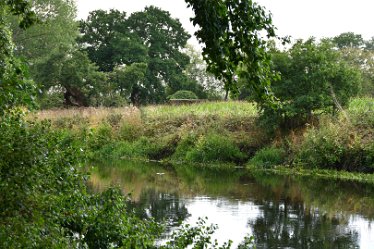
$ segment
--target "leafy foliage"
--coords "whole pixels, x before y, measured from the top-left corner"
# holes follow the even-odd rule
[[[246,79],[248,86],[256,92],[259,99],[269,99],[270,87],[270,80],[275,76],[270,68],[270,57],[266,50],[266,41],[261,37],[261,33],[265,33],[267,37],[275,37],[271,16],[267,14],[263,8],[252,1],[230,0],[223,1],[195,0],[185,0],[195,12],[195,16],[192,20],[194,24],[201,28],[195,33],[200,42],[204,44],[203,53],[204,59],[208,65],[208,71],[212,72],[219,79],[225,79],[225,90],[237,91],[235,76],[237,73],[241,77]]]
[[[111,245],[116,247],[127,246],[137,246],[146,247],[152,245],[158,229],[155,223],[138,219],[126,207],[126,200],[118,190],[108,190],[102,194],[92,195],[87,193],[86,177],[78,166],[84,155],[59,133],[52,132],[47,124],[27,123],[18,115],[10,115],[2,118],[0,129],[0,138],[2,142],[0,146],[0,189],[3,194],[1,195],[0,210],[1,221],[0,226],[0,237],[1,245],[8,248],[30,248],[34,245],[51,248],[67,248],[79,245],[86,245],[90,248],[107,248]]]
[[[32,103],[33,96],[35,95],[36,89],[34,84],[27,75],[27,71],[24,63],[22,62],[14,56],[14,44],[12,40],[10,28],[4,17],[10,12],[13,14],[22,14],[20,26],[25,28],[35,21],[33,12],[30,12],[28,2],[22,1],[18,1],[8,1],[0,3],[0,115],[4,115],[7,110],[19,106],[30,104]]]
[[[144,46],[148,47],[147,68],[145,85],[148,91],[147,97],[149,102],[160,102],[166,99],[166,90],[163,86],[165,83],[171,93],[184,88],[180,87],[185,83],[187,79],[183,73],[184,69],[189,62],[189,57],[180,51],[185,47],[189,36],[183,28],[179,20],[170,17],[170,13],[153,6],[146,7],[144,11],[134,13],[128,18],[127,23],[131,31],[140,37]]]
[[[199,137],[195,143],[195,146],[190,149],[186,154],[186,160],[189,161],[202,163],[217,162],[232,162],[234,161],[239,162],[244,160],[245,156],[235,144],[232,140],[224,136],[216,134],[208,134],[205,136],[203,135]]]
[[[105,93],[104,87],[106,83],[106,75],[101,72],[97,71],[97,67],[89,60],[86,54],[73,48],[71,49],[62,50],[50,56],[50,57],[45,64],[41,64],[38,68],[38,78],[43,81],[43,87],[47,94],[52,94],[59,91],[64,97],[64,104],[67,106],[87,106],[97,104],[91,102],[98,98],[98,95]]]
[[[213,74],[207,71],[207,65],[202,56],[201,51],[188,44],[184,51],[190,58],[190,63],[186,67],[185,72],[184,72],[189,79],[194,84],[190,84],[190,88],[185,86],[183,90],[189,90],[195,92],[197,96],[201,99],[219,100],[222,99],[224,83],[216,78]]]
[[[126,23],[126,13],[111,9],[109,12],[102,10],[91,11],[86,21],[80,21],[80,31],[82,35],[78,40],[82,45],[85,51],[87,51],[89,58],[97,65],[101,71],[108,72],[112,71],[118,65],[144,62],[146,61],[147,49],[141,42],[139,38],[130,32]]]
[[[367,41],[363,40],[361,35],[349,32],[347,33],[343,33],[331,39],[334,45],[341,51],[343,60],[347,63],[355,67],[359,68],[362,74],[362,87],[360,95],[365,96],[374,96],[374,58],[373,39]]]
[[[130,99],[131,103],[135,106],[137,106],[146,99],[148,91],[144,86],[147,68],[147,63],[132,63],[134,64],[127,65],[123,67],[119,67],[115,68],[113,72],[110,74],[110,78],[111,82],[115,84],[115,89],[119,90],[121,96],[122,96],[126,99]]]
[[[206,220],[200,218],[195,226],[185,225],[180,228],[172,234],[172,239],[167,242],[165,246],[161,246],[160,249],[175,249],[194,248],[192,249],[208,248],[207,246],[211,245],[210,249],[227,249],[231,248],[232,241],[227,242],[220,246],[218,244],[217,240],[213,241],[212,240],[211,236],[218,227],[215,225],[206,226]],[[253,237],[246,237],[242,243],[238,245],[237,249],[244,249],[255,248],[253,241]]]
[[[17,24],[17,17],[8,18],[13,32],[13,40],[16,46],[16,55],[25,58],[29,63],[31,72],[34,77],[36,77],[37,70],[36,66],[45,63],[51,55],[65,47],[70,47],[73,45],[78,34],[77,25],[75,20],[76,12],[75,2],[71,0],[34,0],[29,2],[30,6],[35,14],[38,22],[26,29],[19,28]],[[33,78],[38,82],[38,78]]]
[[[374,170],[374,157],[372,143],[367,144],[360,135],[356,133],[349,124],[335,123],[325,123],[319,128],[312,128],[305,133],[305,139],[299,148],[296,149],[296,161],[307,167],[311,167],[333,169],[339,170],[354,171],[372,173]]]
[[[91,12],[86,21],[81,21],[80,25],[82,36],[79,41],[91,60],[96,63],[101,71],[111,72],[112,92],[119,91],[121,95],[128,98],[135,105],[147,103],[157,103],[166,101],[167,92],[174,92],[181,89],[188,89],[196,87],[195,83],[188,80],[183,71],[189,61],[189,57],[180,51],[186,44],[189,37],[178,20],[171,18],[170,13],[155,7],[151,6],[142,11],[134,13],[127,18],[125,13],[115,10],[105,11],[99,10]]]
[[[285,158],[286,154],[284,150],[285,149],[275,147],[271,146],[273,147],[266,147],[256,152],[255,156],[247,163],[250,165],[252,165],[259,168],[269,168],[277,166],[285,162]]]
[[[300,40],[296,42],[288,52],[273,51],[273,69],[280,72],[282,76],[280,80],[274,83],[272,88],[276,97],[280,99],[282,105],[281,109],[276,110],[269,108],[265,108],[263,116],[267,122],[279,125],[286,128],[302,125],[309,121],[312,117],[313,113],[320,112],[324,112],[331,113],[335,111],[340,110],[348,103],[350,97],[354,96],[359,92],[361,80],[360,73],[358,69],[349,65],[342,60],[340,53],[334,50],[331,43],[323,41],[318,45],[312,38],[304,42]]]

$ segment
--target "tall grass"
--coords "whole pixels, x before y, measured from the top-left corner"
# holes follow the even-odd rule
[[[358,125],[366,125],[374,127],[374,99],[366,97],[367,98],[355,98],[351,100],[347,109],[348,115],[352,123]]]
[[[142,108],[142,114],[145,119],[163,119],[178,118],[193,115],[198,117],[211,116],[218,116],[222,118],[239,117],[257,117],[258,113],[258,109],[254,103],[245,102],[237,101],[228,101],[226,102],[207,102],[197,103],[185,105],[169,105],[149,106]]]
[[[60,124],[64,129],[63,125],[75,124],[83,121],[86,122],[89,127],[97,127],[103,123],[109,123],[119,117],[121,121],[136,123],[140,120],[140,114],[139,109],[133,107],[111,108],[100,107],[98,108],[90,107],[88,108],[80,108],[62,109],[44,110],[31,114],[27,119],[46,120],[50,120],[54,126],[54,124],[58,126]]]
[[[51,120],[52,126],[58,129],[63,129],[78,141],[84,141],[93,155],[114,159],[135,157],[156,160],[169,160],[211,163],[212,162],[223,162],[244,163],[248,160],[259,167],[268,168],[288,162],[308,168],[319,168],[369,172],[374,171],[374,100],[370,98],[354,98],[347,109],[338,116],[322,115],[316,125],[308,125],[288,135],[280,135],[272,139],[266,132],[265,128],[257,125],[258,110],[253,103],[235,101],[221,102],[207,102],[184,105],[172,105],[146,106],[139,109],[130,107],[118,108],[90,108],[42,111],[34,114],[29,117],[37,120],[47,119]]]

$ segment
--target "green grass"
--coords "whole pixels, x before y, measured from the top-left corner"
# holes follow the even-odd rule
[[[355,98],[351,100],[347,109],[348,116],[350,120],[353,124],[360,125],[369,126],[374,127],[374,99],[372,98]]]
[[[258,110],[255,104],[247,102],[233,101],[228,101],[226,102],[209,102],[197,103],[185,105],[171,105],[149,106],[141,108],[142,115],[144,119],[148,120],[163,119],[174,119],[189,116],[205,117],[206,116],[219,116],[220,118],[249,117],[258,117]]]

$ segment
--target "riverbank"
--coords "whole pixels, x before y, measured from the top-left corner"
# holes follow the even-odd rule
[[[101,161],[128,159],[150,160],[177,163],[189,163],[203,165],[213,165],[222,164],[269,170],[292,170],[296,172],[320,170],[339,170],[339,175],[350,175],[344,172],[356,172],[370,174],[374,172],[374,100],[369,98],[357,98],[352,100],[347,109],[335,116],[321,114],[315,122],[284,133],[270,134],[264,127],[257,124],[258,111],[255,105],[247,102],[214,102],[177,106],[148,106],[140,109],[134,108],[97,108],[44,111],[35,114],[31,119],[49,119],[53,128],[63,131],[68,139],[81,146],[86,153],[90,160]]]

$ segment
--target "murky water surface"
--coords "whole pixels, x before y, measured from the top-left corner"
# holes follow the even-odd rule
[[[374,186],[350,182],[344,182],[303,177],[290,177],[276,176],[263,173],[250,174],[238,169],[223,170],[199,168],[181,165],[172,167],[167,167],[156,164],[131,162],[125,161],[117,164],[99,166],[91,176],[91,184],[96,191],[101,191],[112,185],[120,186],[126,194],[130,192],[135,205],[145,211],[141,215],[153,216],[157,221],[168,220],[171,230],[181,222],[195,223],[199,217],[208,217],[208,223],[218,224],[219,228],[214,237],[222,243],[230,239],[237,244],[247,235],[254,235],[257,248],[318,248],[358,248],[369,249],[374,248]]]

